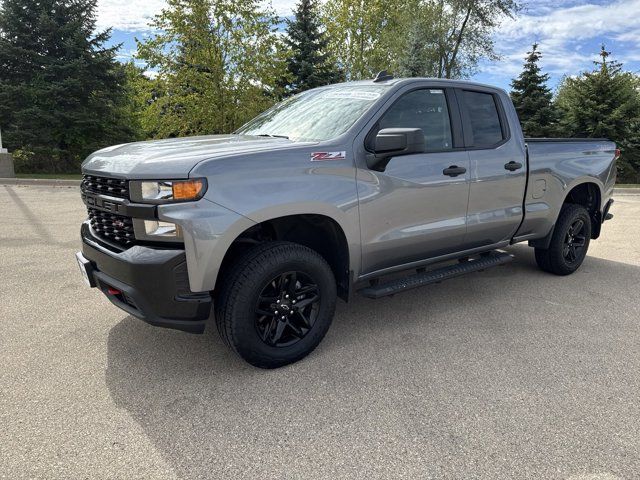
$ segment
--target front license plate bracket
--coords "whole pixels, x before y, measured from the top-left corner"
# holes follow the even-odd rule
[[[96,285],[93,274],[93,268],[91,262],[84,257],[81,252],[76,252],[76,259],[85,284],[92,288],[97,286]]]

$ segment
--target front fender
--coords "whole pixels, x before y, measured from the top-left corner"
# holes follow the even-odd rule
[[[231,243],[243,232],[255,224],[252,220],[207,199],[203,199],[197,202],[168,205],[162,205],[158,207],[158,216],[160,220],[175,223],[181,227],[183,233],[189,278],[190,289],[194,292],[203,292],[213,290],[221,263]]]

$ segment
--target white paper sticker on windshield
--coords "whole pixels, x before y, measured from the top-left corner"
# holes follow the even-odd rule
[[[380,97],[380,92],[352,90],[349,91],[329,91],[325,96],[325,98],[346,98],[351,99],[370,100],[374,100]]]

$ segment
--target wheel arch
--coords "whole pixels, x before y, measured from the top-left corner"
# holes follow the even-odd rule
[[[353,252],[354,239],[348,236],[351,229],[345,227],[333,216],[318,212],[311,213],[307,210],[302,210],[307,213],[298,212],[275,216],[264,214],[251,215],[251,219],[256,223],[243,231],[231,242],[223,258],[218,271],[214,293],[214,297],[225,273],[237,258],[249,248],[257,244],[272,241],[288,241],[307,246],[320,254],[327,262],[334,273],[339,296],[345,300],[349,299],[353,274],[359,255]]]
[[[591,239],[596,239],[599,237],[602,223],[602,208],[603,186],[593,179],[585,179],[575,184],[569,189],[564,198],[562,205],[569,203],[581,205],[585,207],[589,213],[592,223]],[[557,222],[560,211],[556,217]]]
[[[599,238],[602,221],[602,211],[603,185],[594,178],[581,178],[571,183],[565,190],[566,192],[554,215],[554,220],[551,228],[546,236],[529,242],[530,246],[544,249],[548,248],[558,219],[563,206],[568,203],[583,205],[589,212],[592,222],[592,227],[591,238],[595,239]]]

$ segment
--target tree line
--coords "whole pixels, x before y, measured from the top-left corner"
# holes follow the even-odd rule
[[[615,142],[623,153],[618,162],[618,181],[625,183],[640,183],[640,77],[632,73],[623,71],[621,63],[609,60],[610,54],[603,45],[599,54],[599,60],[594,61],[594,69],[574,77],[564,76],[554,96],[547,85],[550,75],[542,73],[539,63],[542,55],[535,42],[527,55],[522,73],[511,84],[511,97],[519,117],[525,137],[566,137],[607,138]]]
[[[0,125],[5,143],[13,150],[18,172],[76,172],[82,159],[92,151],[105,146],[143,139],[232,132],[251,118],[283,98],[321,85],[373,77],[379,70],[388,70],[399,76],[464,78],[474,74],[481,59],[498,59],[493,41],[493,33],[503,19],[516,15],[520,7],[517,0],[330,0],[300,0],[291,19],[280,19],[270,7],[257,0],[170,0],[149,25],[154,34],[137,41],[136,62],[120,63],[116,58],[120,46],[108,47],[111,31],[96,32],[96,0],[5,0],[0,7]],[[513,97],[527,135],[607,136],[622,145],[621,179],[639,182],[638,79],[604,56],[593,71],[563,80],[555,97],[546,85],[548,78],[538,67],[540,53],[535,45],[526,61],[523,73],[513,83]]]

